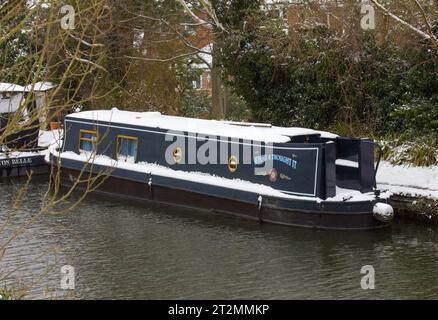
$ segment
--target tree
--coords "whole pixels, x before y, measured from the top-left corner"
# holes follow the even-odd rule
[[[238,11],[236,15],[245,12],[245,16],[235,20],[229,29],[234,31],[224,37],[220,60],[232,86],[243,96],[251,107],[255,120],[281,125],[306,126],[336,130],[343,134],[364,135],[382,134],[408,127],[394,112],[398,108],[409,103],[414,99],[422,99],[433,107],[437,92],[437,52],[429,40],[401,31],[405,27],[398,24],[388,24],[386,31],[381,24],[380,29],[365,31],[360,28],[361,14],[357,1],[344,1],[341,8],[327,4],[295,5],[290,9],[289,14],[302,12],[303,19],[296,22],[289,16],[289,28],[285,33],[283,21],[272,18],[271,12],[255,6],[249,11]],[[340,22],[336,27],[329,25],[326,17],[332,12]],[[428,132],[430,126],[421,129]]]
[[[402,10],[399,14],[392,10],[397,10],[397,4],[391,4],[392,8],[384,6],[381,1],[375,0],[370,0],[376,7],[398,23],[414,32],[426,40],[430,41],[435,48],[438,48],[438,39],[436,29],[434,32],[434,22],[436,25],[437,13],[436,5],[434,0],[425,1],[413,0],[413,4],[416,10],[413,15],[411,10]],[[408,19],[412,21],[412,17],[415,17],[419,26],[416,26],[412,23],[408,22]],[[429,12],[426,12],[425,5],[430,9]]]
[[[40,1],[17,1],[1,2],[0,7],[0,56],[1,57],[0,68],[1,81],[9,81],[24,85],[30,84],[29,92],[25,92],[17,112],[9,116],[6,125],[0,129],[0,145],[3,147],[10,137],[19,132],[44,128],[45,124],[39,121],[43,116],[47,116],[47,122],[71,111],[71,107],[77,104],[88,104],[103,98],[97,94],[101,75],[108,72],[102,64],[106,50],[101,41],[101,33],[96,22],[104,19],[106,12],[106,0],[89,1],[88,6],[76,6],[75,11],[76,23],[73,29],[63,29],[60,8],[64,5],[61,1],[52,1],[48,4]],[[32,172],[18,189],[11,205],[11,210],[0,219],[0,260],[5,259],[10,245],[19,237],[26,233],[31,225],[44,214],[53,213],[59,210],[59,206],[65,204],[79,183],[85,184],[85,190],[77,200],[68,203],[66,210],[71,210],[90,192],[99,186],[108,176],[107,172],[93,178],[83,170],[78,181],[64,194],[61,190],[59,173],[53,165],[48,190],[42,190],[41,204],[35,206],[36,212],[30,218],[20,222],[15,219],[24,204],[24,200],[32,177]],[[35,84],[40,81],[54,81],[57,86],[47,98],[46,103],[39,108],[33,108]],[[0,270],[1,295],[6,294],[11,297],[20,298],[22,293],[17,296],[3,290],[4,284],[19,266],[12,265],[11,268]],[[25,151],[29,146],[23,146],[14,151]],[[28,112],[24,113],[25,108]]]

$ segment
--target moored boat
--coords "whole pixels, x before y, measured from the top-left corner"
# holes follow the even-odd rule
[[[45,160],[46,155],[51,141],[59,135],[58,131],[51,132],[40,130],[45,119],[40,119],[33,115],[39,113],[45,102],[44,95],[45,92],[54,86],[48,83],[39,82],[32,86],[23,87],[15,84],[5,83],[0,83],[0,178],[5,178],[43,174],[48,174],[49,168]],[[32,98],[27,101],[27,94],[32,94]]]
[[[374,157],[374,144],[373,140],[344,138],[325,132],[300,128],[284,128],[263,124],[238,123],[167,116],[154,112],[131,112],[114,110],[90,111],[71,114],[65,118],[63,148],[51,148],[47,161],[56,166],[60,171],[61,184],[134,200],[172,204],[245,217],[263,222],[323,229],[370,229],[386,226],[392,221],[393,210],[386,202],[386,196],[375,189],[376,166]]]
[[[47,163],[45,159],[48,153],[48,149],[51,144],[58,145],[63,130],[41,131],[43,130],[24,130],[18,132],[12,140],[14,144],[6,144],[0,147],[0,178],[28,177],[30,175],[45,175],[49,174],[50,167]],[[30,147],[24,140],[27,140],[31,136],[37,143]],[[17,147],[17,143],[23,146],[18,148]],[[32,135],[28,133],[32,131]]]

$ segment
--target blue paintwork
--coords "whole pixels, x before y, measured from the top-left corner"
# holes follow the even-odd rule
[[[264,175],[255,175],[255,160],[262,158],[266,153],[266,146],[262,143],[258,143],[261,153],[258,158],[252,157],[250,164],[244,164],[243,154],[244,148],[252,148],[252,145],[242,139],[234,141],[226,137],[219,138],[213,137],[208,137],[208,141],[215,144],[218,150],[228,150],[228,155],[236,155],[239,161],[238,170],[233,173],[229,171],[227,164],[189,164],[190,160],[186,152],[183,156],[183,164],[167,164],[165,156],[166,150],[179,138],[184,141],[181,146],[183,150],[191,143],[195,143],[197,151],[207,140],[198,139],[190,132],[168,134],[165,130],[154,128],[131,126],[121,124],[72,119],[68,117],[65,120],[65,130],[66,134],[64,142],[63,151],[79,152],[79,135],[80,129],[98,131],[100,138],[97,153],[106,155],[116,160],[116,147],[117,135],[125,135],[138,137],[138,147],[137,162],[143,162],[154,163],[177,170],[201,172],[207,173],[230,179],[240,179],[269,186],[275,189],[295,195],[326,198],[325,163],[324,155],[327,142],[315,143],[298,143],[274,144],[271,153],[275,156],[274,167],[277,173],[276,182],[269,179],[270,172],[264,172]],[[166,142],[166,135],[172,139]]]

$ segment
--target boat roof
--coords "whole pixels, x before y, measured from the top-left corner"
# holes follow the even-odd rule
[[[47,81],[43,82],[36,82],[34,85],[30,84],[25,87],[25,90],[28,92],[34,91],[37,92],[43,92],[52,89],[56,87],[57,86],[52,83]]]
[[[10,83],[6,83],[0,82],[0,92],[24,92],[25,90],[26,89],[22,86],[15,84]]]
[[[273,126],[267,123],[256,123],[242,122],[228,121],[224,121],[224,123],[232,125],[243,126],[253,126],[264,129],[268,129],[278,134],[283,135],[290,137],[293,137],[307,135],[318,135],[324,138],[334,139],[338,137],[338,135],[328,132],[299,127],[281,127]]]
[[[309,135],[319,135],[323,138],[332,139],[334,139],[338,137],[338,135],[329,132],[316,130],[297,127],[277,127],[273,126],[272,129],[276,133],[292,137],[296,136]]]
[[[316,130],[301,128],[287,128],[275,127],[265,124],[254,124],[236,123],[214,120],[209,120],[163,115],[158,112],[138,112],[122,111],[115,108],[111,110],[101,110],[87,111],[71,114],[67,116],[68,119],[109,122],[109,123],[131,125],[183,132],[192,132],[209,136],[215,136],[237,138],[252,141],[259,141],[267,143],[286,143],[290,141],[293,136],[320,134],[324,133]]]
[[[10,83],[6,83],[0,82],[0,92],[19,92],[21,93],[34,91],[35,92],[41,92],[49,90],[57,86],[50,82],[36,82],[34,85],[30,84],[24,87],[16,84]]]

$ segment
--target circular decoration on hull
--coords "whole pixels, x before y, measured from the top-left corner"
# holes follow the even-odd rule
[[[274,168],[273,168],[270,173],[269,176],[269,180],[272,182],[276,182],[278,179],[278,171]]]
[[[235,156],[231,156],[228,161],[228,167],[229,171],[233,173],[237,171],[238,165],[238,160]]]
[[[181,163],[182,157],[182,149],[179,147],[178,147],[174,149],[172,154],[173,156],[173,158],[176,164],[177,164]]]

